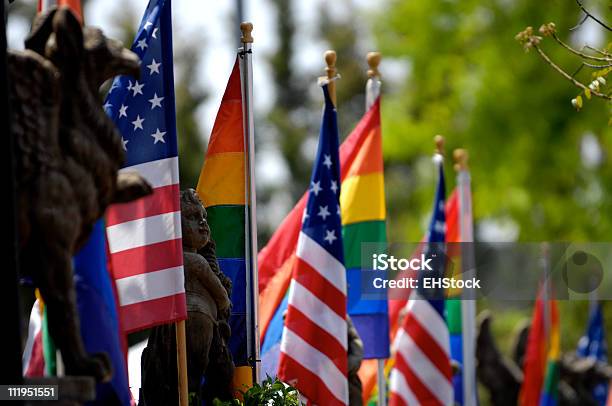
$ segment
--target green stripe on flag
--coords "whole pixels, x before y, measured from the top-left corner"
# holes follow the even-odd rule
[[[556,406],[558,402],[558,385],[560,380],[560,376],[559,364],[558,360],[554,359],[549,359],[547,365],[544,385],[543,386],[540,404],[540,406]]]
[[[357,268],[361,268],[361,257],[362,243],[386,243],[386,222],[383,220],[371,221],[354,223],[343,226],[343,237],[345,260],[345,265],[347,269]],[[380,248],[386,248],[386,246]]]
[[[461,334],[462,330],[461,315],[461,300],[457,299],[447,299],[445,302],[447,320],[447,324],[449,329],[449,334]]]
[[[212,233],[212,236],[216,244],[216,254],[218,258],[245,258],[245,206],[241,205],[222,205],[207,207],[208,221]]]
[[[48,323],[47,307],[46,303],[43,311],[42,330],[43,356],[45,365],[45,376],[57,376],[57,368],[56,347],[52,338],[49,332]]]

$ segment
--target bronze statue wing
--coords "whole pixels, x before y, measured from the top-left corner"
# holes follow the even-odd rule
[[[58,131],[60,104],[59,73],[51,63],[33,51],[9,51],[8,56],[9,83],[11,110],[11,130],[17,150],[17,172],[22,180],[26,182],[34,175],[35,171],[59,165],[59,159]]]

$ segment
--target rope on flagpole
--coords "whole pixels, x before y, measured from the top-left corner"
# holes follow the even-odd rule
[[[247,242],[246,253],[248,268],[246,284],[247,292],[246,304],[247,308],[247,356],[252,369],[252,379],[254,384],[260,381],[260,353],[258,315],[258,297],[259,299],[257,256],[258,250],[256,212],[255,154],[253,103],[252,45],[254,41],[252,36],[253,24],[249,22],[244,22],[240,24],[242,48],[240,52],[241,58],[241,78],[243,109],[243,123],[246,152],[247,172],[245,189],[247,200],[247,213],[246,230]]]
[[[471,197],[471,181],[468,166],[468,154],[466,149],[457,149],[452,153],[455,163],[454,168],[457,173],[457,182],[459,194],[459,205],[460,239],[462,246],[462,274],[466,277],[474,277],[476,272],[473,245],[473,227]],[[463,289],[462,293],[461,310],[462,327],[463,389],[464,404],[477,404],[477,390],[475,356],[476,324],[476,301],[472,294]]]
[[[366,83],[365,95],[366,103],[366,112],[370,109],[380,95],[381,86],[380,75],[378,68],[381,61],[382,57],[380,52],[368,52],[366,58],[369,68],[367,72],[368,79]],[[378,389],[377,402],[378,406],[386,406],[386,387],[385,364],[386,359],[382,358],[376,360],[377,362],[377,385]]]

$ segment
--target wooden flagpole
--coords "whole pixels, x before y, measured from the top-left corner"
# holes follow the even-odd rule
[[[259,383],[260,356],[258,313],[258,302],[259,298],[257,257],[258,251],[256,212],[256,198],[255,165],[254,161],[255,153],[253,105],[253,90],[252,45],[254,41],[252,36],[253,24],[249,22],[242,22],[240,26],[242,47],[240,51],[240,61],[241,84],[243,107],[243,125],[246,150],[246,180],[245,189],[247,201],[246,209],[247,218],[245,222],[247,275],[246,276],[246,303],[247,317],[246,321],[247,335],[247,351],[248,361],[252,370],[252,383]]]
[[[328,82],[328,89],[331,101],[335,107],[337,107],[336,88],[335,78],[337,74],[336,65],[337,56],[335,51],[329,50],[325,52],[324,56],[327,67],[326,66],[326,71]]]
[[[459,194],[459,210],[460,240],[462,244],[462,273],[464,277],[475,276],[475,265],[473,244],[473,223],[471,197],[471,179],[467,163],[468,159],[467,151],[463,149],[456,149],[453,153],[457,175],[457,183]],[[475,355],[476,325],[476,301],[472,294],[468,294],[467,290],[463,290],[461,303],[463,374],[463,398],[466,405],[477,404],[477,391]]]
[[[176,329],[177,359],[178,384],[179,406],[188,406],[188,389],[186,344],[186,335],[185,320],[182,320],[175,323]]]
[[[378,67],[381,61],[381,52],[369,52],[366,57],[369,68],[367,72],[368,79],[366,85],[365,97],[366,99],[366,111],[369,110],[379,96],[381,88],[380,74]],[[377,368],[378,406],[382,406],[386,405],[386,388],[385,365],[386,360],[381,358],[382,359],[377,359]]]

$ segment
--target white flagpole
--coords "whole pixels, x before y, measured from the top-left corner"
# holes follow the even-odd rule
[[[380,52],[369,52],[367,55],[367,60],[369,67],[365,93],[366,103],[366,112],[370,109],[380,94],[381,87],[380,74],[378,68],[381,60],[381,56]],[[386,393],[385,364],[385,359],[377,359],[377,375],[378,397],[378,406],[386,406]]]
[[[253,384],[259,382],[260,357],[258,315],[258,278],[257,257],[258,249],[257,234],[256,211],[255,157],[254,142],[253,94],[252,51],[253,38],[251,34],[253,27],[251,22],[244,22],[239,25],[242,33],[241,41],[243,45],[240,51],[240,64],[243,110],[243,123],[246,152],[246,181],[245,189],[247,202],[246,209],[247,218],[245,222],[246,234],[246,261],[247,265],[246,288],[246,302],[247,318],[246,322],[247,334],[247,356],[252,369]]]
[[[471,189],[471,179],[467,164],[468,156],[466,150],[458,149],[453,152],[456,163],[455,168],[457,172],[457,183],[459,191],[460,240],[463,246],[462,253],[462,271],[465,276],[475,276],[476,272],[473,245],[473,227]],[[463,384],[464,405],[478,405],[476,387],[477,389],[475,364],[476,314],[476,301],[473,294],[464,289],[462,292],[461,311],[462,320]]]

